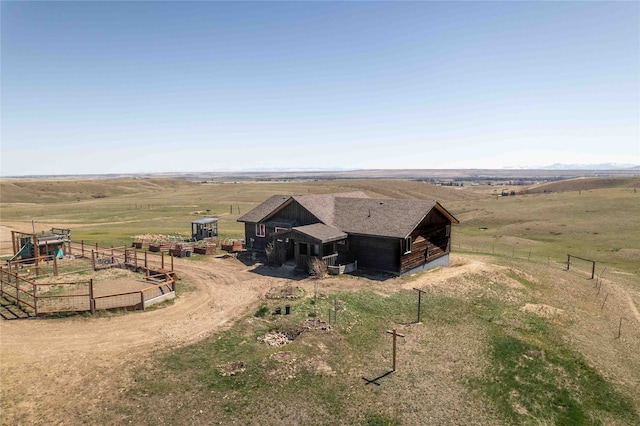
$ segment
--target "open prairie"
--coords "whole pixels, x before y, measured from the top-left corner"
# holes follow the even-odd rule
[[[242,238],[243,227],[235,219],[272,194],[362,191],[375,198],[437,199],[462,223],[453,229],[452,266],[408,277],[388,277],[360,271],[354,275],[315,280],[225,256],[177,259],[179,296],[173,302],[144,312],[0,322],[1,424],[408,424],[640,424],[640,178],[583,178],[526,186],[439,186],[408,180],[361,179],[276,182],[206,183],[172,179],[4,179],[0,181],[0,254],[11,255],[11,230],[38,231],[54,226],[71,228],[72,240],[118,246],[131,245],[134,234],[189,234],[192,219],[217,215],[222,238]],[[398,330],[397,371],[389,375],[392,354],[390,329]],[[567,254],[597,261],[594,280],[588,263],[577,260],[566,270]],[[264,342],[279,332],[292,337],[285,346],[270,346]],[[425,290],[420,323],[416,323],[417,289]],[[275,308],[290,305],[291,315],[271,315]],[[279,299],[278,294],[295,294],[297,298]]]

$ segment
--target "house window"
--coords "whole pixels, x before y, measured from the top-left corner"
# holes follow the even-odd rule
[[[317,244],[311,244],[310,247],[311,251],[311,255],[314,256],[318,256],[320,255],[319,250],[319,245]]]
[[[300,243],[299,246],[299,254],[302,255],[307,255],[308,249],[308,245],[304,243]]]
[[[405,239],[405,249],[404,254],[408,254],[411,253],[412,243],[412,237],[410,236],[406,238]]]
[[[290,229],[289,228],[275,227],[275,231],[274,232],[286,231]]]
[[[256,224],[256,236],[261,237],[265,237],[266,231],[266,225],[264,224]]]

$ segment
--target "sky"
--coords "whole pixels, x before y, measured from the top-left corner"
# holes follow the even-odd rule
[[[220,2],[210,1],[188,2],[36,2],[3,0],[0,4],[0,176],[264,170],[505,168],[546,166],[554,163],[573,164],[615,163],[640,165],[640,2],[420,2],[355,1],[351,2]]]

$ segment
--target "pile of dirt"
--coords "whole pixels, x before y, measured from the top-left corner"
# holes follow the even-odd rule
[[[561,315],[565,312],[561,309],[555,307],[543,304],[532,304],[528,303],[519,309],[522,310],[520,311],[533,313],[540,316],[545,318],[549,318]]]

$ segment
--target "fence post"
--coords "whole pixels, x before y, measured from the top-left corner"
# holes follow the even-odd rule
[[[93,284],[93,279],[90,279],[89,282],[89,290],[90,306],[90,310],[91,314],[95,314],[95,304]]]
[[[161,270],[164,270],[165,268],[165,264],[164,253],[165,252],[161,251]]]
[[[571,255],[569,253],[567,256],[567,270],[571,269],[570,268],[570,259]]]
[[[34,314],[37,318],[38,314],[38,305],[37,290],[37,286],[34,282],[33,284],[33,291],[34,309]]]
[[[96,270],[95,253],[92,249],[92,264],[94,272]]]
[[[595,273],[596,262],[594,260],[592,263],[592,270],[591,279],[594,279]]]
[[[140,291],[141,303],[141,310],[144,310],[145,309],[144,302],[145,302],[144,299],[144,295],[143,291]]]
[[[85,257],[84,250],[84,240],[81,240],[81,257],[83,258]]]
[[[57,256],[58,255],[55,255],[53,256],[54,266],[54,276],[58,276]]]
[[[144,257],[144,265],[145,269],[148,269],[148,252],[146,251],[143,253],[145,254]]]
[[[20,289],[18,272],[16,271],[15,279],[16,289],[16,296],[17,306],[20,307]]]
[[[171,269],[172,273],[174,269],[174,256],[175,255],[171,254]]]

